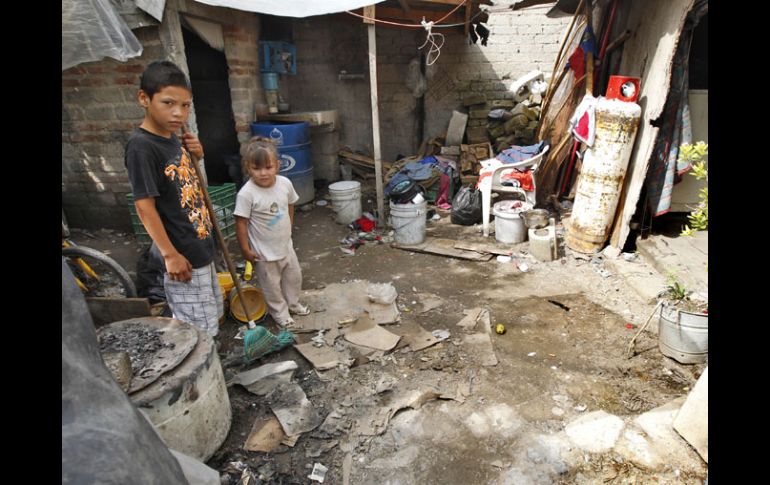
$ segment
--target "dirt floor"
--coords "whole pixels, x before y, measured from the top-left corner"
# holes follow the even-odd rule
[[[545,264],[526,256],[528,243],[513,246],[530,268],[523,273],[515,263],[475,262],[396,249],[385,243],[367,242],[351,256],[338,249],[351,230],[335,222],[330,207],[311,206],[296,212],[294,239],[303,272],[303,290],[315,290],[358,279],[378,283],[391,282],[398,292],[399,323],[383,326],[397,335],[416,324],[428,331],[448,330],[450,338],[418,352],[403,345],[375,360],[359,357],[353,366],[319,372],[291,346],[249,366],[292,360],[299,366],[293,376],[325,423],[300,437],[294,446],[281,445],[271,453],[244,451],[243,446],[256,420],[272,416],[269,398],[256,396],[237,384],[229,387],[233,419],[227,440],[207,464],[223,473],[222,483],[243,483],[244,468],[258,480],[247,483],[307,483],[315,462],[329,468],[323,483],[378,484],[680,483],[701,484],[706,477],[706,466],[691,449],[687,460],[663,459],[655,466],[614,450],[593,454],[570,443],[565,434],[567,423],[600,409],[628,423],[641,414],[689,393],[706,364],[683,366],[659,353],[656,334],[645,332],[637,342],[638,356],[628,359],[625,351],[637,329],[654,309],[614,275],[606,275],[601,258],[577,258],[571,253]],[[496,365],[482,365],[489,357],[468,346],[463,329],[455,325],[465,316],[462,311],[477,307],[488,308],[492,325],[505,324],[505,334],[490,334]],[[105,231],[73,231],[74,241],[107,250],[131,272],[138,250],[131,235]],[[451,225],[448,211],[439,210],[440,220],[427,222],[427,237],[444,237],[466,242],[495,243],[494,237],[481,238],[480,228]],[[241,342],[232,339],[241,325],[230,317],[220,328],[220,354],[224,356]],[[439,298],[437,307],[420,314],[427,293]],[[368,187],[362,198],[364,211],[373,209],[373,187]],[[426,398],[400,409],[412,394]],[[231,367],[224,370],[227,379],[245,368]],[[314,333],[297,334],[298,343],[308,342]],[[389,421],[381,419],[388,409],[394,409]],[[268,318],[265,325],[275,332],[276,327]],[[372,423],[383,426],[373,432]]]

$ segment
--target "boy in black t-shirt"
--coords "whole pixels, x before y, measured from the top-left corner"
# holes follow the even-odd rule
[[[152,251],[159,252],[165,262],[164,287],[167,300],[175,318],[195,325],[214,337],[218,332],[218,322],[223,313],[223,301],[213,261],[215,252],[212,223],[204,201],[199,180],[192,164],[190,153],[199,158],[203,157],[203,147],[195,135],[186,132],[182,137],[185,148],[175,134],[188,118],[192,100],[191,88],[184,73],[170,61],[157,61],[150,64],[142,75],[138,97],[139,102],[145,109],[145,117],[139,127],[132,133],[126,146],[125,161],[138,215],[153,241]]]

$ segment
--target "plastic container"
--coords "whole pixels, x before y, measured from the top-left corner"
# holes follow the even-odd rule
[[[520,213],[532,209],[529,203],[514,201],[502,201],[497,203],[493,207],[493,213],[495,217],[495,237],[497,241],[509,244],[517,244],[525,241],[527,237],[527,231]],[[518,202],[518,207],[513,206]]]
[[[278,72],[261,72],[262,81],[262,85],[265,90],[278,90]]]
[[[341,181],[329,185],[328,189],[332,203],[332,208],[336,213],[336,222],[346,225],[358,219],[362,216],[361,196],[361,184],[357,181]]]
[[[242,284],[241,289],[248,309],[250,313],[248,318],[246,318],[242,305],[238,296],[237,288],[233,287],[230,291],[229,296],[230,312],[233,317],[240,322],[247,323],[251,320],[258,321],[265,317],[266,313],[267,307],[262,291],[256,287]]]
[[[228,183],[218,186],[210,186],[207,188],[214,212],[224,239],[228,240],[235,237],[235,218],[233,213],[235,205],[236,185],[233,183]],[[150,245],[152,241],[140,219],[136,211],[132,194],[126,194],[127,203],[132,222],[132,226],[138,243]],[[212,237],[216,236],[212,232]]]
[[[394,238],[396,242],[400,244],[411,245],[420,244],[425,241],[426,231],[427,200],[417,204],[395,204],[390,201],[390,224],[395,230]]]
[[[266,137],[272,139],[277,145],[280,162],[279,174],[291,180],[300,199],[295,204],[300,205],[313,201],[315,195],[313,169],[310,138],[309,123],[305,122],[289,123],[272,122],[274,123],[256,122],[250,124],[252,135]]]
[[[234,287],[235,286],[232,277],[229,272],[218,272],[217,275],[219,284],[224,298],[228,297],[227,296]]]

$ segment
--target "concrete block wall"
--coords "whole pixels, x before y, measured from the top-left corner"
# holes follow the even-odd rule
[[[462,98],[473,95],[486,95],[487,103],[484,109],[491,109],[493,100],[513,99],[513,94],[508,89],[516,79],[537,68],[550,77],[562,37],[572,18],[549,19],[544,15],[553,5],[542,7],[533,7],[519,11],[499,12],[492,13],[487,24],[491,32],[486,46],[481,45],[480,40],[475,44],[469,44],[468,39],[461,35],[447,36],[438,61],[433,65],[426,96],[426,111],[432,114],[426,120],[426,138],[437,136],[445,132],[453,110],[468,112],[462,105]]]
[[[85,63],[62,72],[62,206],[71,226],[91,229],[108,228],[131,230],[131,223],[125,196],[131,191],[124,163],[124,147],[132,130],[140,123],[144,115],[137,98],[140,75],[151,61],[168,58],[187,71],[182,37],[177,12],[189,13],[222,24],[230,77],[231,96],[239,141],[243,144],[249,139],[248,123],[253,120],[255,103],[264,98],[258,79],[258,59],[259,17],[255,14],[208,6],[189,0],[167,2],[163,25],[138,28],[133,31],[143,46],[142,56],[119,62],[109,58],[96,62]],[[196,130],[194,104],[189,124],[192,130]]]

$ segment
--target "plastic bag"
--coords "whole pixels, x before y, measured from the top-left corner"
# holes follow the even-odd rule
[[[464,185],[458,192],[453,199],[451,213],[450,217],[453,224],[468,226],[482,222],[482,196],[480,191]]]
[[[371,302],[382,304],[390,304],[394,302],[397,296],[397,292],[394,286],[390,283],[384,283],[380,284],[376,283],[370,283],[367,287],[367,294]]]

